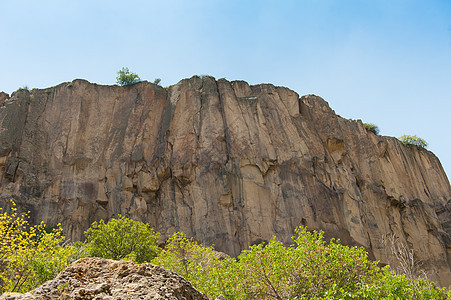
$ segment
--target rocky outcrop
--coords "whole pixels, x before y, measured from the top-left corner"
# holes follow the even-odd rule
[[[54,279],[46,282],[38,288],[24,294],[12,293],[7,293],[1,296],[0,300],[37,300],[44,299],[48,300],[73,299],[141,299],[208,300],[207,296],[197,290],[186,280],[182,277],[161,267],[147,263],[139,265],[128,261],[117,261],[100,258],[83,258],[70,265]]]
[[[9,99],[9,95],[8,94],[4,92],[0,92],[0,103],[2,103],[8,100]]]
[[[365,246],[372,258],[393,264],[393,256],[383,243],[383,236],[394,234],[404,243],[410,246],[433,278],[443,285],[451,284],[451,223],[450,212],[451,188],[439,160],[428,150],[404,146],[395,138],[379,136],[365,130],[361,121],[347,120],[337,115],[322,98],[311,95],[300,97],[291,89],[265,84],[251,86],[245,82],[195,76],[181,81],[168,89],[146,82],[127,87],[95,85],[83,80],[77,80],[44,90],[23,90],[13,93],[0,109],[0,165],[2,174],[0,196],[5,206],[11,197],[25,210],[30,210],[35,221],[43,221],[51,226],[60,223],[70,239],[80,239],[93,221],[111,218],[120,214],[149,223],[166,238],[175,231],[181,231],[205,244],[215,244],[216,249],[234,256],[249,245],[269,240],[273,234],[288,244],[296,226],[302,225],[325,231],[326,236],[340,238],[344,244]]]

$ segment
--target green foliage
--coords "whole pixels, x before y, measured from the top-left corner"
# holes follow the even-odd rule
[[[191,282],[197,288],[205,293],[210,297],[215,297],[221,294],[226,296],[230,299],[238,299],[236,291],[234,291],[235,279],[232,271],[236,265],[236,261],[230,257],[221,260],[212,247],[205,247],[192,240],[187,238],[183,233],[175,232],[168,240],[164,250],[151,263],[160,265],[179,274]]]
[[[155,78],[154,82],[153,83],[157,85],[160,85],[161,81],[161,79],[159,78]]]
[[[380,132],[378,126],[374,124],[370,123],[363,123],[364,128],[368,131],[373,133],[377,135]]]
[[[403,275],[397,275],[387,267],[380,269],[376,263],[368,260],[366,251],[362,248],[343,246],[338,241],[324,242],[323,232],[308,232],[304,226],[296,230],[297,235],[292,246],[285,246],[274,238],[267,244],[254,245],[240,254],[237,259],[228,258],[219,260],[212,247],[204,247],[187,238],[181,233],[175,233],[168,241],[166,248],[152,262],[163,266],[180,274],[193,283],[193,285],[213,299],[222,293],[227,299],[449,299],[451,295],[448,290],[438,288],[432,283],[424,279],[410,280]]]
[[[261,244],[252,246],[249,250],[243,251],[238,258],[237,290],[240,291],[241,298],[247,298],[258,299],[267,298],[284,299],[294,295],[296,287],[297,277],[298,274],[297,269],[301,266],[296,264],[297,259],[294,247],[284,247],[282,243],[272,239],[267,245]]]
[[[57,289],[59,293],[66,293],[70,292],[70,288],[68,283],[66,282],[64,282],[58,286]]]
[[[28,91],[29,89],[27,85],[25,85],[21,87],[16,90],[16,92],[23,91]]]
[[[326,297],[345,298],[359,290],[360,286],[371,282],[373,277],[379,272],[375,262],[370,262],[367,258],[367,254],[363,248],[346,247],[333,240],[328,244],[324,241],[322,232],[308,232],[305,227],[301,227],[296,230],[298,235],[294,240],[295,244],[285,248],[282,243],[272,239],[266,246],[262,245],[253,246],[248,250],[242,252],[238,259],[244,272],[240,281],[239,288],[246,297],[257,299],[268,297],[278,299],[294,298],[303,299],[310,299]]]
[[[161,251],[158,245],[159,233],[154,232],[152,228],[147,224],[129,219],[120,215],[118,219],[112,219],[106,224],[102,219],[99,223],[95,222],[85,233],[89,254],[90,256],[108,258],[117,260],[124,259],[128,259],[138,263],[149,262]]]
[[[14,201],[12,205],[11,213],[4,212],[0,214],[0,293],[7,292],[25,292],[38,286],[48,280],[53,278],[71,262],[77,258],[77,250],[72,246],[68,245],[62,246],[64,239],[60,225],[50,230],[46,230],[44,223],[29,227],[27,214],[18,214]]]
[[[380,269],[375,262],[369,262],[366,251],[362,248],[343,246],[338,240],[325,241],[322,232],[310,232],[304,227],[298,227],[292,245],[286,246],[274,237],[268,243],[251,246],[248,250],[243,251],[236,259],[219,255],[212,247],[205,247],[188,238],[182,233],[175,233],[168,240],[163,251],[156,245],[160,235],[147,225],[121,216],[106,223],[102,221],[93,223],[86,233],[87,243],[78,242],[72,245],[61,245],[64,239],[60,226],[48,229],[42,224],[35,226],[28,226],[26,215],[19,214],[13,205],[12,214],[0,213],[0,292],[12,291],[25,292],[36,287],[45,281],[51,279],[69,263],[80,257],[95,256],[116,259],[131,259],[139,263],[150,261],[176,272],[187,279],[197,288],[213,299],[221,294],[228,299],[451,299],[451,292],[445,288],[439,289],[430,281],[397,274],[391,271],[389,266]],[[65,293],[68,289],[68,285],[59,285],[58,292]]]
[[[116,78],[116,83],[122,86],[130,86],[140,82],[141,81],[138,75],[129,71],[130,70],[126,67],[124,67],[116,73],[119,75]]]
[[[403,135],[398,138],[405,146],[413,146],[411,145],[417,146],[423,148],[427,148],[428,144],[425,140],[415,135]]]

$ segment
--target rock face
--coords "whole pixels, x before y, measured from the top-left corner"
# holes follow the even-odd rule
[[[365,131],[362,122],[340,118],[321,97],[310,95],[300,97],[290,89],[266,84],[251,86],[245,82],[194,76],[167,89],[145,82],[130,87],[102,86],[79,80],[43,90],[19,91],[5,98],[0,109],[0,156],[1,178],[0,197],[5,207],[12,197],[23,210],[30,210],[35,222],[43,221],[51,226],[61,222],[67,236],[75,240],[83,238],[83,233],[93,221],[111,218],[120,214],[149,223],[165,237],[176,231],[182,231],[205,244],[215,244],[216,249],[234,256],[251,244],[269,240],[273,234],[288,244],[296,226],[302,225],[325,231],[326,236],[340,238],[345,244],[364,246],[374,259],[393,264],[393,256],[383,243],[384,236],[395,234],[400,241],[410,246],[429,273],[429,277],[444,285],[451,284],[451,190],[449,182],[437,157],[427,150],[404,146],[395,138],[381,136]]]
[[[100,258],[83,258],[70,265],[54,279],[45,283],[40,287],[25,294],[9,293],[2,296],[0,300],[11,300],[16,299],[31,300],[88,299],[159,299],[182,300],[209,300],[207,296],[197,290],[186,280],[182,277],[161,267],[146,263],[141,265],[135,264],[129,261],[117,261]]]

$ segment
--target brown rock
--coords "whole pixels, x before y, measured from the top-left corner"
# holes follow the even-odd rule
[[[437,157],[427,150],[403,146],[397,139],[368,133],[360,121],[347,120],[337,116],[324,100],[314,95],[300,97],[291,90],[266,84],[250,86],[245,82],[194,76],[166,89],[145,81],[130,87],[102,86],[78,80],[45,90],[34,90],[32,102],[28,93],[15,93],[0,111],[0,165],[2,173],[0,195],[4,202],[13,197],[23,210],[31,210],[35,222],[43,221],[53,226],[61,221],[67,236],[73,239],[83,239],[83,233],[93,221],[110,218],[120,214],[149,223],[166,238],[175,231],[181,231],[207,245],[214,244],[217,250],[233,255],[253,244],[269,240],[273,234],[288,244],[296,226],[302,225],[325,231],[326,236],[340,238],[345,244],[365,246],[371,257],[385,263],[393,263],[393,256],[385,248],[382,241],[387,234],[394,234],[404,243],[410,246],[434,279],[443,285],[451,285],[451,215],[448,203],[451,199],[450,184]]]
[[[8,100],[9,99],[9,95],[8,94],[4,92],[0,92],[0,103],[2,103]]]
[[[182,277],[161,267],[147,263],[139,265],[128,261],[117,261],[100,258],[83,258],[70,265],[54,279],[47,282],[36,289],[24,294],[10,293],[2,295],[0,300],[27,299],[31,300],[87,299],[158,299],[208,300],[207,296],[197,290],[186,280]]]

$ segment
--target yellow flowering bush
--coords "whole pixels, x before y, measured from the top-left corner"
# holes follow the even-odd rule
[[[73,246],[62,246],[64,238],[60,224],[51,230],[46,230],[44,222],[38,225],[30,226],[28,222],[29,215],[18,212],[14,202],[12,201],[11,213],[3,212],[0,208],[0,294],[6,292],[25,292],[38,286],[48,280],[53,278],[61,271],[72,261],[77,258],[77,249]]]

